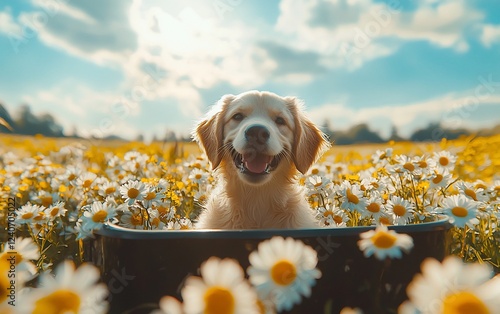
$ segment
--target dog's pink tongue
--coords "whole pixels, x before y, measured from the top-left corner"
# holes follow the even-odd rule
[[[254,155],[256,154],[244,154],[243,156],[243,160],[245,164],[245,167],[250,171],[254,173],[261,173],[265,171],[267,167],[267,165],[271,162],[272,158],[273,157],[261,154]]]

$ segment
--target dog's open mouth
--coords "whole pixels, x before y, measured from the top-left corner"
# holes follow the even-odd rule
[[[278,165],[280,160],[278,156],[271,156],[261,153],[254,152],[254,151],[242,154],[239,153],[233,150],[232,154],[234,162],[236,166],[240,171],[242,173],[250,175],[265,175],[271,173]]]

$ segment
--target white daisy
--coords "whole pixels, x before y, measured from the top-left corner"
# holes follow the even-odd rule
[[[371,217],[375,220],[379,220],[377,219],[386,211],[385,206],[385,204],[383,204],[383,200],[379,193],[372,193],[372,194],[366,203],[366,209],[364,217]]]
[[[109,182],[111,181],[107,181],[105,182],[99,186],[98,194],[105,198],[109,197],[110,196],[115,196],[119,195],[119,185],[115,181]]]
[[[120,218],[121,225],[124,227],[134,229],[144,229],[144,222],[145,214],[143,211],[139,210],[135,210],[131,209],[132,210],[127,211],[126,210]]]
[[[388,230],[387,226],[383,225],[378,225],[376,229],[365,232],[360,235],[361,240],[358,241],[358,246],[364,253],[365,257],[369,257],[373,255],[379,260],[383,260],[386,258],[402,258],[402,251],[409,252],[413,246],[413,239],[409,236],[405,234],[399,234],[392,230]]]
[[[200,313],[213,314],[219,314],[258,313],[257,304],[257,296],[255,292],[245,279],[243,270],[237,262],[231,259],[222,259],[212,257],[201,265],[200,269],[201,277],[192,276],[187,278],[185,285],[181,291],[184,307],[185,314],[196,314]]]
[[[321,272],[316,267],[318,261],[316,251],[302,242],[291,238],[273,237],[272,239],[262,242],[258,246],[258,250],[251,253],[249,259],[251,265],[248,269],[249,280],[256,287],[259,297],[264,300],[271,299],[276,305],[277,311],[289,310],[296,304],[300,303],[302,296],[309,297],[311,294],[311,288],[321,276]]]
[[[188,178],[192,181],[196,183],[201,184],[205,183],[208,177],[208,173],[207,172],[197,168],[194,168],[190,173]]]
[[[460,194],[447,197],[442,201],[441,206],[444,214],[445,214],[449,217],[449,221],[458,227],[463,228],[466,224],[471,226],[478,224],[479,220],[476,218],[477,214],[478,203],[472,200],[461,194]]]
[[[392,196],[387,202],[386,206],[388,213],[392,215],[395,224],[400,225],[406,225],[413,217],[414,207],[415,206],[408,201],[402,198],[397,196]]]
[[[413,159],[405,155],[399,155],[394,158],[397,163],[395,169],[399,172],[404,172],[408,173],[413,174],[416,169],[417,169],[416,165],[413,160]]]
[[[446,151],[443,151],[439,152],[435,152],[433,156],[430,160],[430,161],[434,167],[443,171],[445,170],[452,171],[455,165],[455,163],[457,159],[458,158],[450,153],[450,152]]]
[[[446,188],[452,181],[452,176],[448,171],[438,172],[440,171],[435,171],[433,172],[432,172],[429,178],[430,182],[430,188],[437,189],[442,188]]]
[[[392,158],[393,150],[392,148],[388,148],[384,150],[377,150],[371,157],[373,164],[377,164],[379,163],[386,164]]]
[[[52,220],[58,217],[64,216],[66,214],[67,210],[65,207],[65,202],[58,201],[60,202],[57,202],[45,210],[45,211],[50,218]]]
[[[366,208],[366,198],[364,197],[359,185],[352,185],[349,181],[345,181],[340,185],[339,191],[342,196],[341,203],[341,208],[351,211],[355,210],[363,215]]]
[[[55,268],[55,278],[51,274],[45,273],[40,276],[39,287],[30,291],[30,293],[19,296],[20,313],[86,313],[91,314],[106,313],[108,305],[104,298],[107,296],[107,290],[105,284],[97,284],[99,277],[99,271],[95,266],[88,264],[82,264],[76,271],[72,261],[65,261]]]
[[[34,222],[34,218],[39,216],[40,211],[42,213],[45,208],[41,206],[37,205],[34,205],[28,202],[28,203],[19,208],[17,212],[16,223],[17,224],[30,224]]]
[[[122,197],[128,205],[132,205],[136,200],[143,200],[146,195],[146,187],[144,183],[139,181],[133,181],[131,180],[121,186],[120,188],[120,192],[122,196]]]
[[[318,191],[324,189],[327,185],[331,183],[331,181],[325,177],[323,177],[318,175],[315,175],[307,177],[305,184],[307,189],[312,190]]]
[[[400,309],[400,313],[427,313],[431,314],[446,313],[498,313],[500,308],[500,277],[495,277],[491,280],[491,270],[486,263],[464,264],[457,256],[449,256],[441,263],[431,258],[424,260],[421,266],[421,274],[417,274],[407,288],[407,293],[409,300]]]
[[[47,207],[51,206],[54,202],[58,202],[59,201],[59,197],[58,193],[51,193],[42,190],[32,200],[33,201],[40,204],[42,206]]]
[[[90,229],[95,230],[102,228],[103,224],[107,222],[116,216],[116,208],[110,204],[106,202],[101,202],[95,201],[90,205],[84,206],[84,212],[82,218],[85,222],[85,226]]]
[[[97,175],[95,173],[89,172],[85,172],[77,178],[76,182],[77,186],[79,186],[86,190],[90,190],[93,187],[95,179],[97,178]]]
[[[349,218],[345,211],[336,207],[336,206],[330,204],[326,204],[326,206],[319,207],[317,211],[316,218],[320,221],[321,225],[331,227],[346,227],[346,224],[349,220]]]
[[[425,156],[418,156],[414,157],[413,161],[416,167],[422,171],[422,173],[426,174],[429,173],[430,169],[430,165],[427,157]]]
[[[459,193],[464,195],[470,199],[474,201],[484,201],[482,202],[489,200],[489,197],[485,189],[481,188],[476,188],[472,183],[461,181],[459,181],[454,184],[455,188],[459,191]]]
[[[149,221],[150,224],[152,229],[165,229],[166,226],[164,222],[162,222],[160,218],[160,214],[158,210],[153,208],[148,208],[147,210]]]
[[[158,192],[156,187],[154,186],[148,186],[146,188],[144,197],[143,202],[144,207],[148,208],[149,207],[162,203],[162,199],[166,196],[162,193]]]

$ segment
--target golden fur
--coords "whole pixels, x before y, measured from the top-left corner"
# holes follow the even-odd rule
[[[198,124],[193,135],[205,152],[218,178],[218,182],[208,199],[196,225],[197,229],[249,229],[272,228],[313,228],[318,226],[313,213],[304,197],[302,189],[296,182],[297,170],[304,174],[328,145],[323,133],[302,113],[300,102],[293,97],[283,97],[267,92],[250,91],[236,96],[228,95],[222,97],[205,119]],[[247,135],[252,125],[265,130],[267,136],[253,138]],[[259,156],[255,167],[267,166],[263,172],[255,173],[242,166],[254,163],[252,156]]]

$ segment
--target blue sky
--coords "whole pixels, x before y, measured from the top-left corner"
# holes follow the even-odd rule
[[[248,90],[268,90],[281,95],[292,95],[304,100],[310,117],[320,125],[327,119],[334,129],[345,129],[356,123],[366,123],[385,136],[394,124],[404,136],[431,122],[440,121],[448,127],[487,127],[500,123],[500,2],[488,0],[399,1],[353,0],[283,0],[279,1],[221,0],[193,0],[183,1],[139,0],[3,0],[0,4],[0,100],[13,114],[21,104],[29,104],[35,113],[51,112],[69,133],[74,125],[81,135],[105,136],[114,133],[130,139],[140,133],[149,138],[154,134],[161,136],[167,129],[186,135],[204,112],[224,94],[235,94]]]

